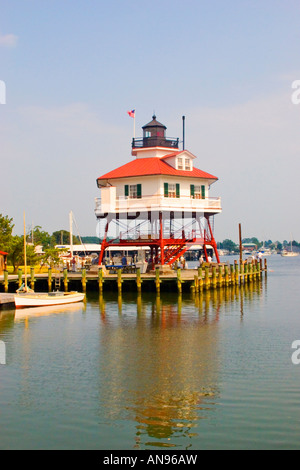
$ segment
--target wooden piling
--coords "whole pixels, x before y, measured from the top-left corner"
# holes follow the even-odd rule
[[[234,266],[232,265],[230,265],[230,277],[231,285],[235,285],[235,277]]]
[[[199,293],[199,282],[198,275],[194,275],[194,286],[196,294],[198,291]]]
[[[142,285],[141,275],[141,271],[139,267],[136,270],[136,280],[137,290],[140,294]]]
[[[219,265],[218,280],[218,284],[220,288],[222,286],[224,281],[223,276],[223,269],[222,265]]]
[[[213,266],[212,269],[212,287],[215,288],[217,287],[217,281],[216,270],[216,266]]]
[[[205,288],[207,291],[210,287],[210,281],[209,272],[209,268],[207,265],[205,268]]]
[[[82,278],[81,280],[82,284],[82,288],[85,293],[86,290],[86,286],[87,282],[86,275],[86,268],[82,268]]]
[[[35,278],[34,273],[35,275],[34,271],[34,267],[30,267],[30,271],[31,285],[31,289],[34,290],[35,282]]]
[[[267,277],[267,260],[265,257],[264,261],[264,265],[265,277]]]
[[[253,267],[252,262],[251,265],[250,263],[248,267],[249,277],[249,282],[251,283],[253,280]]]
[[[66,293],[68,290],[68,284],[69,282],[68,277],[68,273],[67,268],[64,268],[63,270],[64,284],[64,288]]]
[[[4,290],[6,294],[8,291],[9,284],[8,275],[8,271],[6,270],[3,271],[4,277]]]
[[[181,293],[182,291],[182,285],[181,274],[181,270],[179,267],[177,270],[177,282],[178,292]]]
[[[122,289],[122,282],[123,284],[122,275],[122,270],[120,267],[117,271],[117,285],[119,294],[121,293]]]
[[[155,272],[155,280],[156,290],[159,295],[160,293],[160,284],[161,282],[159,274],[159,267],[156,267]]]
[[[202,292],[203,290],[203,272],[202,267],[199,267],[198,270],[198,279],[199,291]]]
[[[248,266],[247,264],[243,265],[242,263],[241,268],[241,278],[242,284],[246,284],[248,280]]]
[[[101,294],[103,290],[103,282],[104,284],[103,277],[103,271],[102,267],[99,267],[98,274],[98,280],[99,290]]]
[[[239,267],[236,261],[235,264],[235,281],[236,285],[239,285]]]
[[[48,291],[51,292],[52,290],[52,270],[49,266],[48,271]]]
[[[229,272],[228,265],[225,265],[225,269],[224,267],[225,273],[225,283],[226,287],[229,286]]]

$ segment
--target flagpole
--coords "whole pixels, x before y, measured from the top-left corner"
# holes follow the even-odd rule
[[[134,122],[133,125],[134,123],[133,137],[135,140],[135,112],[134,115],[134,119],[133,117]]]

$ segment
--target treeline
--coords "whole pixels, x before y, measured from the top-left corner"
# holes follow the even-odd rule
[[[28,265],[35,265],[38,261],[41,265],[44,263],[52,266],[58,263],[60,250],[54,247],[58,245],[70,245],[70,232],[63,230],[54,231],[51,235],[47,232],[43,230],[41,226],[35,226],[28,230],[26,234],[27,258]],[[15,272],[19,266],[24,265],[24,235],[13,235],[13,227],[14,229],[13,219],[0,214],[0,250],[8,253],[7,261],[9,265],[13,266]],[[97,237],[91,237],[81,237],[82,243],[101,243]],[[73,236],[73,245],[81,243],[78,237]],[[37,254],[36,247],[41,246],[43,250]]]
[[[258,250],[263,247],[273,249],[280,251],[291,246],[291,241],[284,240],[284,242],[268,240],[260,241],[255,237],[250,238],[243,238],[242,241],[243,244],[250,243],[255,245]],[[234,252],[239,253],[239,246],[240,245],[229,239],[226,239],[221,242],[218,242],[218,247],[221,249],[229,250],[229,252]],[[293,239],[292,244],[293,247],[300,247],[300,243],[294,240]]]

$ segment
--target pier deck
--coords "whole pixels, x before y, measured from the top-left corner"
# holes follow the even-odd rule
[[[29,274],[27,274],[27,283],[33,289],[41,289],[50,291],[55,290],[86,290],[88,285],[92,289],[98,286],[100,292],[106,286],[111,289],[122,290],[122,284],[126,283],[126,288],[133,288],[139,291],[143,288],[149,289],[155,289],[159,292],[162,287],[177,289],[180,293],[182,288],[194,291],[212,289],[223,286],[240,285],[261,279],[264,272],[267,277],[267,263],[265,259],[264,266],[262,262],[246,263],[240,264],[214,264],[196,269],[185,269],[169,270],[165,271],[162,266],[148,273],[141,273],[139,269],[132,273],[124,272],[120,268],[113,272],[109,272],[96,266],[89,270],[84,269],[78,272],[69,272],[65,269],[58,273],[49,269],[48,273],[38,273],[32,267]],[[20,271],[18,275],[10,275],[6,272],[3,276],[0,276],[0,287],[4,288],[4,292],[14,292],[24,281],[25,276]]]
[[[14,294],[6,293],[0,293],[0,308],[3,307],[7,307],[14,306]]]

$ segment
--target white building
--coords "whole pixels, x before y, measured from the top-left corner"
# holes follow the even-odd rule
[[[102,195],[96,199],[96,215],[100,223],[100,231],[99,236],[103,239],[99,262],[101,263],[104,251],[107,247],[128,244],[142,245],[147,242],[150,246],[152,255],[158,264],[171,264],[179,257],[194,243],[201,243],[205,249],[208,244],[213,246],[218,261],[218,255],[209,217],[221,212],[221,199],[209,196],[210,186],[217,181],[217,177],[199,169],[194,164],[196,157],[187,150],[179,150],[179,140],[166,138],[165,133],[166,127],[153,116],[153,120],[143,127],[143,139],[132,139],[132,155],[134,159],[122,166],[99,177],[97,183]]]

